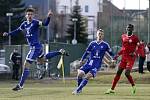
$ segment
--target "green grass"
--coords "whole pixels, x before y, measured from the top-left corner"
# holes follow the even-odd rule
[[[133,73],[134,79],[135,79],[137,84],[136,83],[137,91],[135,95],[132,95],[131,92],[131,88],[130,84],[127,84],[127,80],[123,75],[123,77],[118,85],[116,89],[116,94],[112,95],[107,95],[103,93],[106,91],[109,87],[110,89],[111,84],[110,84],[114,75],[114,74],[105,75],[100,73],[96,79],[91,80],[87,86],[85,87],[83,92],[79,95],[73,95],[70,93],[74,90],[76,81],[74,80],[66,80],[66,84],[63,84],[61,80],[50,80],[46,79],[42,80],[28,80],[25,85],[23,90],[21,91],[15,92],[11,90],[12,88],[16,83],[17,82],[9,81],[0,81],[0,100],[150,100],[150,84],[148,84],[147,83],[149,83],[150,83],[149,76],[150,78],[150,73],[146,72],[148,73],[141,75],[137,73]],[[147,84],[145,84],[142,83],[146,83]]]

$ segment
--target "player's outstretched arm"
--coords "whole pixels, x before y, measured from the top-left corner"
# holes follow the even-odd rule
[[[7,32],[2,33],[3,37],[9,36],[9,35],[13,36],[20,32],[21,31],[20,27],[16,29],[9,33]]]

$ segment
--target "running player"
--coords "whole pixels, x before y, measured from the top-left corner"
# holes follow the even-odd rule
[[[103,42],[104,32],[102,29],[99,29],[97,32],[97,40],[91,42],[87,48],[80,61],[80,64],[83,65],[78,71],[77,78],[77,83],[78,87],[72,92],[72,94],[76,94],[74,95],[81,93],[83,87],[87,84],[89,79],[93,77],[93,78],[95,77],[97,72],[100,68],[101,66],[102,60],[105,54],[105,52],[108,52],[111,56],[112,54],[113,56],[112,51],[108,43],[104,41]],[[87,58],[87,62],[86,60]]]
[[[108,94],[115,93],[114,89],[115,89],[117,82],[118,82],[123,71],[125,68],[125,75],[132,86],[132,94],[135,94],[136,90],[135,84],[133,79],[130,73],[131,73],[132,68],[134,64],[137,54],[138,53],[137,50],[139,44],[139,40],[137,36],[133,34],[134,26],[132,24],[128,24],[126,28],[126,33],[122,34],[122,38],[121,36],[122,42],[122,47],[120,51],[114,58],[116,60],[121,54],[122,58],[120,62],[119,67],[115,76],[112,83],[112,87],[105,92],[105,94]]]

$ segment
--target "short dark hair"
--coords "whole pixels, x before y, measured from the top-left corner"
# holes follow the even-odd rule
[[[33,8],[27,8],[25,12],[35,12],[35,9]]]
[[[134,29],[134,25],[132,24],[128,24],[127,27],[130,28]]]

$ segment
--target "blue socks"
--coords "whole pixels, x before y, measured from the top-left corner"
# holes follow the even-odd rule
[[[23,86],[25,81],[27,78],[29,74],[29,69],[27,68],[25,68],[23,73],[22,74],[21,79],[20,77],[19,85],[22,87]]]
[[[46,59],[49,59],[58,55],[60,55],[62,54],[58,51],[53,51],[55,52],[50,52],[45,55]]]
[[[89,82],[88,81],[87,79],[83,79],[83,80],[79,86],[78,85],[77,92],[81,91],[84,86],[87,86],[85,85]]]
[[[77,78],[78,88],[83,79],[82,77],[79,77]]]

